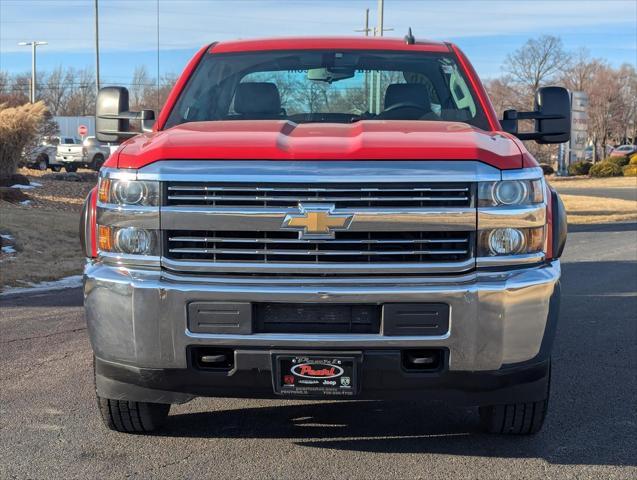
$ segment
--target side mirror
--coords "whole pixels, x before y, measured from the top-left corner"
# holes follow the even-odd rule
[[[565,88],[559,87],[544,87],[539,89],[536,95],[534,109],[542,114],[535,119],[535,130],[542,135],[535,141],[540,144],[564,143],[570,141],[571,127],[571,102],[569,93]]]
[[[523,140],[534,140],[540,144],[564,143],[570,140],[571,128],[571,105],[569,92],[561,87],[544,87],[539,89],[536,95],[534,111],[530,112],[519,112],[515,110],[505,110],[501,123],[503,130],[508,132]],[[518,120],[535,119],[535,131],[528,133],[518,133]]]
[[[99,141],[107,143],[117,143],[141,133],[137,131],[130,131],[130,120],[139,120],[141,124],[141,131],[146,132],[152,131],[152,127],[154,123],[155,117],[153,110],[143,110],[140,112],[133,112],[129,111],[129,94],[127,89],[123,87],[105,87],[99,90],[96,105],[96,136]]]

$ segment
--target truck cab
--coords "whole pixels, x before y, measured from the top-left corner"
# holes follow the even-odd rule
[[[559,311],[560,259],[567,233],[564,208],[521,139],[553,144],[569,140],[570,105],[567,91],[549,86],[538,91],[532,112],[505,111],[500,121],[467,57],[453,44],[405,38],[307,38],[247,40],[207,44],[192,58],[156,119],[152,111],[130,112],[126,88],[102,88],[97,100],[97,136],[102,142],[123,142],[101,168],[98,186],[87,196],[80,235],[87,259],[84,277],[86,320],[95,357],[96,394],[103,420],[109,428],[124,432],[145,432],[160,427],[171,406],[199,396],[257,398],[344,399],[435,399],[476,407],[488,432],[526,435],[542,428],[549,396],[551,350]],[[519,120],[533,121],[534,129],[519,132]]]

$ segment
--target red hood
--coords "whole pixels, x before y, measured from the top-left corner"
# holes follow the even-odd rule
[[[486,132],[463,123],[415,121],[362,121],[350,124],[324,123],[295,124],[287,121],[261,120],[257,121],[220,121],[187,123],[164,131],[136,136],[120,148],[118,168],[139,168],[159,160],[199,159],[258,160],[478,160],[502,169],[522,168],[523,159],[520,149],[512,139],[497,132]]]

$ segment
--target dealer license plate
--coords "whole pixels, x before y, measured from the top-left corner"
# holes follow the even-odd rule
[[[273,372],[275,393],[287,396],[323,396],[328,397],[351,396],[356,394],[359,388],[357,375],[358,357],[299,355],[277,355],[274,360],[275,366]]]

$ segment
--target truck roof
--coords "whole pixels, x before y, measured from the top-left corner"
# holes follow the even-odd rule
[[[377,37],[332,37],[326,36],[324,37],[283,37],[224,41],[213,44],[209,49],[209,53],[230,53],[252,51],[283,50],[341,49],[346,50],[387,50],[410,51],[443,52],[451,52],[447,43],[425,40],[418,40],[413,44],[408,44],[403,38]]]

